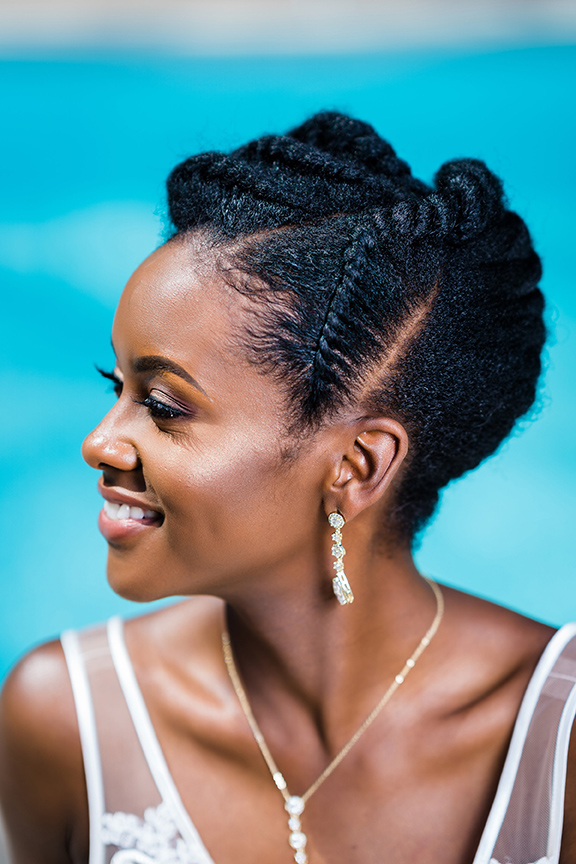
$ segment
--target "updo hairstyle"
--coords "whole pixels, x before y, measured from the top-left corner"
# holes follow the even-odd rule
[[[493,453],[534,401],[544,340],[543,297],[537,286],[542,269],[524,221],[505,206],[501,181],[478,159],[457,159],[442,164],[431,187],[412,177],[409,167],[368,124],[334,112],[322,112],[283,136],[263,136],[228,154],[211,152],[188,158],[174,169],[167,182],[169,213],[177,236],[200,232],[206,236],[236,288],[254,298],[254,316],[244,338],[248,358],[264,372],[278,376],[290,398],[292,431],[315,429],[346,404],[356,405],[359,415],[386,415],[401,421],[409,434],[409,454],[387,526],[401,541],[413,541],[434,512],[441,489]]]

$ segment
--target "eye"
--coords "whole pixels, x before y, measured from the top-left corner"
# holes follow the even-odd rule
[[[96,366],[96,368],[99,374],[106,379],[112,382],[113,386],[112,388],[117,398],[121,395],[123,384],[122,380],[112,371],[106,371],[100,367]]]
[[[172,419],[184,416],[185,412],[174,407],[166,404],[158,400],[149,394],[145,399],[141,400],[134,399],[133,401],[146,407],[153,418],[160,419]]]
[[[137,404],[145,406],[152,418],[168,420],[184,416],[189,413],[161,401],[150,394],[141,400],[133,398],[133,401]],[[97,371],[103,377],[112,383],[114,392],[116,397],[120,397],[123,387],[123,382],[114,371],[107,371],[96,366]]]

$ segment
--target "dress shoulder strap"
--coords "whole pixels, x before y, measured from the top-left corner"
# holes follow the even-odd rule
[[[125,642],[123,620],[117,617],[108,622],[108,641],[112,660],[120,687],[150,773],[155,785],[185,842],[190,864],[213,864],[212,859],[182,801],[159,742],[134,670]]]
[[[81,646],[79,635],[76,631],[66,631],[60,637],[69,673],[76,708],[83,758],[88,797],[90,834],[89,853],[90,864],[104,864],[104,850],[100,838],[100,827],[104,811],[104,793],[100,751],[93,702],[85,659],[90,648],[90,644]],[[92,642],[91,636],[95,636],[96,647],[99,641],[97,631],[92,631],[90,635],[85,634],[85,641]]]
[[[162,808],[162,798],[156,786],[130,716],[116,672],[110,649],[106,624],[78,632],[65,632],[61,638],[75,699],[85,770],[89,811],[90,851],[89,864],[108,864],[121,851],[141,842],[141,837],[159,833],[151,822],[163,819],[164,827],[170,821]],[[177,833],[170,828],[175,839]],[[153,856],[146,861],[157,860]]]
[[[556,633],[543,653],[527,689],[520,709],[494,803],[476,856],[474,864],[503,864],[511,861],[515,864],[556,864],[559,860],[563,820],[568,748],[576,711],[576,624],[567,624]]]

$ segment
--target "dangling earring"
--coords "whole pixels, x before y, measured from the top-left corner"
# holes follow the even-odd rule
[[[341,605],[351,604],[354,600],[354,596],[347,578],[344,571],[343,557],[346,553],[342,543],[342,539],[341,528],[345,525],[345,520],[341,513],[334,511],[328,515],[329,524],[334,528],[334,532],[332,536],[333,543],[332,548],[332,554],[336,560],[333,565],[336,573],[332,581],[333,590],[336,597]]]

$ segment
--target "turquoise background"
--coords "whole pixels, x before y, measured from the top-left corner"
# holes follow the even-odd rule
[[[576,465],[574,441],[576,369],[574,266],[574,203],[576,196],[575,46],[469,53],[427,52],[316,58],[173,59],[132,55],[0,62],[0,262],[2,383],[0,441],[1,503],[0,676],[26,648],[70,626],[81,626],[119,611],[130,615],[144,610],[114,596],[104,579],[105,545],[97,530],[96,473],[82,463],[79,444],[111,403],[92,365],[111,363],[109,341],[114,305],[131,270],[158,244],[163,228],[164,177],[177,161],[195,150],[230,148],[252,136],[284,130],[320,108],[338,108],[372,122],[423,179],[430,179],[443,160],[461,155],[480,157],[504,177],[510,201],[528,221],[543,259],[551,336],[547,356],[547,371],[536,414],[483,468],[448,488],[440,514],[426,534],[418,559],[422,571],[557,625],[576,617],[572,546],[576,513]]]

